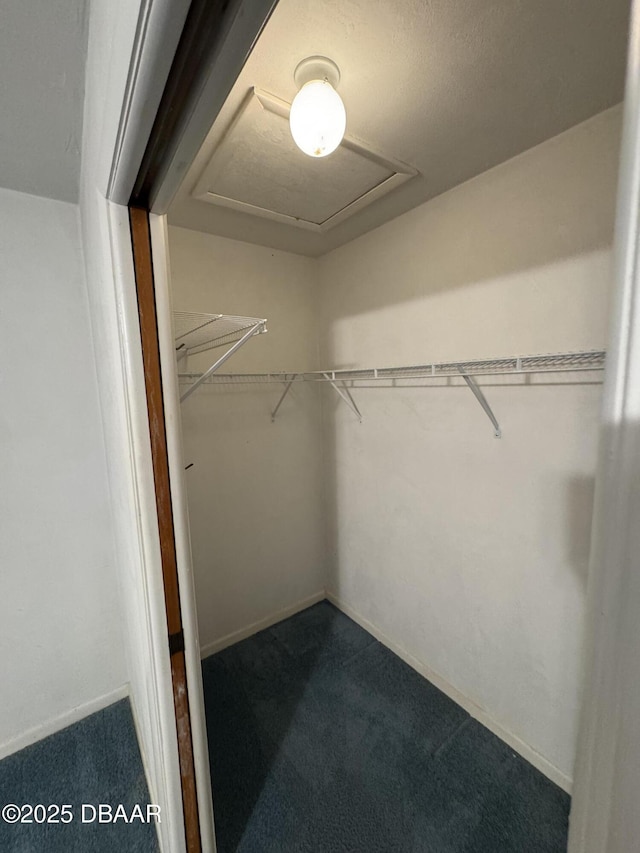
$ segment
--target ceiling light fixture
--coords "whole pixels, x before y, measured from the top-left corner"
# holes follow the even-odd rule
[[[336,90],[340,77],[340,72],[336,64],[325,57],[314,56],[301,61],[294,71],[294,78],[299,90],[291,105],[289,121],[292,136],[297,146],[307,155],[319,158],[329,155],[341,144],[346,128],[346,114],[343,102]]]

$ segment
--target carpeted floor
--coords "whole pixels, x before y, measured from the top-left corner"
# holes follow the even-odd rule
[[[123,804],[129,817],[135,804],[142,804],[144,819],[149,798],[129,702],[125,699],[7,758],[0,762],[0,808],[10,804],[71,805],[72,822],[37,824],[42,814],[27,815],[35,822],[10,824],[0,818],[0,852],[8,853],[157,853],[158,847],[154,823],[126,823],[121,819],[114,823],[99,823],[90,808],[85,809],[86,822],[82,822],[82,804],[96,807],[101,803],[116,807]],[[49,816],[65,820],[66,816],[49,811]]]
[[[472,853],[558,853],[565,850],[570,798],[447,697],[329,603],[325,601],[202,662],[219,853]]]

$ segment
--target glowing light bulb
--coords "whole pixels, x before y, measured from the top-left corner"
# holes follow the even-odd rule
[[[297,146],[307,155],[320,158],[329,155],[341,144],[346,128],[346,112],[341,98],[327,79],[314,79],[303,85],[292,102],[289,121],[292,136]]]

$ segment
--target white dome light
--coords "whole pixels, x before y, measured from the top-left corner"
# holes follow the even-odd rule
[[[336,71],[339,80],[339,72],[334,64],[324,58],[314,57],[301,63],[296,70],[296,80],[300,81],[301,71],[311,72],[315,77],[306,81],[292,102],[289,119],[292,136],[297,146],[306,154],[313,157],[323,157],[329,155],[341,144],[346,128],[346,113],[342,100],[329,80],[329,73],[318,75],[318,71]],[[322,67],[322,62],[327,63],[326,69]],[[331,76],[336,80],[336,74],[332,72]]]

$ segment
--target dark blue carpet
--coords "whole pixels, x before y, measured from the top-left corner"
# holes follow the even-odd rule
[[[218,853],[447,853],[559,853],[566,850],[569,797],[447,697],[329,603],[323,602],[204,661],[203,668]]]
[[[124,804],[129,816],[135,803],[142,804],[145,816],[149,796],[136,736],[129,701],[125,699],[7,758],[0,762],[0,807],[8,804],[71,804],[74,819],[71,823],[45,824],[30,823],[9,825],[0,818],[0,852],[9,853],[156,853],[158,846],[154,824],[136,822],[127,824],[120,820],[115,823],[81,822],[81,804]],[[92,817],[91,809],[86,809],[86,818]]]

